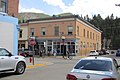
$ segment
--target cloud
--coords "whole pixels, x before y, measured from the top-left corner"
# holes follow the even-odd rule
[[[30,12],[39,13],[43,13],[45,12],[39,9],[33,8],[26,9],[28,8],[24,8],[20,6],[19,7],[19,13],[22,12]]]
[[[113,12],[114,16],[119,16],[120,17],[119,13],[120,15],[120,7],[116,7],[115,4],[120,2],[118,1],[120,0],[74,0],[73,4],[71,6],[67,6],[67,8],[65,8],[64,7],[63,12],[71,12],[72,13],[81,15],[81,14],[85,16],[86,14],[87,16],[87,14],[91,16],[95,14],[100,14],[103,18],[107,17],[107,16],[112,14]]]
[[[72,4],[67,6],[64,4],[63,0],[51,0],[53,1],[49,0],[42,0],[45,2],[50,5],[55,6],[59,6],[61,9],[63,13],[68,12],[70,12],[74,14],[78,14],[80,15],[82,14],[83,16],[88,15],[91,17],[96,14],[96,15],[99,14],[104,18],[107,17],[107,16],[112,14],[113,12],[114,16],[118,16],[120,17],[119,13],[120,15],[120,7],[115,6],[116,3],[119,3],[119,0],[74,0]]]
[[[45,2],[50,5],[55,6],[59,6],[62,10],[66,8],[68,6],[65,6],[64,2],[61,0],[42,0]]]
[[[99,14],[104,18],[108,16],[108,15],[110,16],[113,12],[114,16],[116,16],[120,17],[120,7],[114,5],[118,3],[119,5],[119,0],[74,0],[71,4],[69,1],[69,5],[65,5],[64,0],[43,0],[43,2],[47,3],[49,5],[53,6],[57,7],[56,6],[60,8],[62,11],[61,13],[70,12],[74,14],[77,14],[85,16],[85,15],[89,15],[89,17],[91,17],[96,14],[96,15]],[[32,12],[41,13],[45,13],[45,12],[39,9],[34,8],[30,8],[29,10],[29,8],[25,8],[20,6],[19,12]],[[54,11],[53,13],[55,13]],[[47,5],[46,6],[47,8]]]

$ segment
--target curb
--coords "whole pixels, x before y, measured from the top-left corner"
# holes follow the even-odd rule
[[[46,61],[43,63],[37,63],[33,65],[31,64],[32,65],[27,65],[26,68],[29,69],[38,67],[42,67],[47,65],[54,64],[50,62],[46,62]],[[74,57],[74,59],[78,59],[83,58],[88,56],[76,56],[78,57]],[[55,57],[58,58],[63,58],[61,57]]]

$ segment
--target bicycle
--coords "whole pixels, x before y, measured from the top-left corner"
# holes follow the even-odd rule
[[[65,59],[69,58],[68,59],[72,60],[73,59],[73,55],[71,55],[67,50],[67,54],[63,54],[63,58]]]
[[[39,53],[39,57],[45,58],[46,55],[44,51],[42,49]]]

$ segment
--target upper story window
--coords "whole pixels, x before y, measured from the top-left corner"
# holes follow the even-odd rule
[[[89,31],[87,31],[87,38],[89,38]]]
[[[41,34],[42,36],[46,35],[46,31],[45,27],[42,27],[41,30]]]
[[[93,34],[93,40],[94,38],[94,32]]]
[[[73,35],[73,28],[74,27],[70,26],[68,28],[68,35]]]
[[[78,37],[80,34],[79,30],[79,26],[77,26],[77,33]]]
[[[23,31],[21,29],[19,32],[19,38],[22,38],[22,35]]]
[[[92,39],[92,32],[90,32],[90,39]]]
[[[8,1],[6,0],[0,0],[0,12],[4,12],[7,13],[7,11]]]
[[[96,33],[96,40],[98,40],[98,37]]]
[[[59,36],[59,27],[57,26],[55,27],[54,28],[54,34],[55,36]]]
[[[85,38],[86,33],[85,32],[85,28],[83,31],[83,35]]]
[[[30,31],[30,36],[34,36],[34,28],[31,28]]]

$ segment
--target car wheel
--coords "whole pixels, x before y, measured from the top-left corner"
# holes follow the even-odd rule
[[[23,74],[25,71],[25,66],[24,62],[19,62],[17,65],[15,73],[19,74]]]

